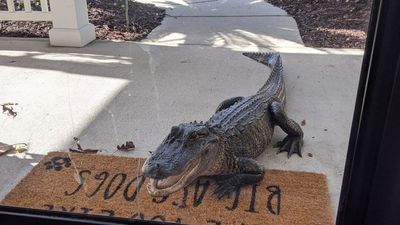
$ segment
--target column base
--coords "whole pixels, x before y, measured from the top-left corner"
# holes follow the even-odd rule
[[[59,28],[54,28],[49,31],[50,41],[50,45],[55,46],[78,47],[82,47],[86,45],[96,39],[95,28],[93,24],[89,23],[88,24],[84,26],[79,29]]]

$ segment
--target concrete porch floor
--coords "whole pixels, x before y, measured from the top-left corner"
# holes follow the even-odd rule
[[[166,18],[161,26],[152,32],[149,38],[140,43],[126,42],[96,41],[85,48],[51,48],[46,39],[0,39],[0,102],[19,102],[18,115],[15,119],[0,114],[0,141],[9,144],[27,142],[31,146],[26,154],[11,153],[0,157],[0,200],[4,197],[32,168],[49,151],[69,149],[73,144],[73,137],[79,137],[83,147],[102,149],[102,154],[147,157],[149,151],[154,150],[173,125],[183,122],[206,120],[211,116],[220,102],[229,97],[252,95],[266,81],[270,72],[268,68],[241,55],[241,51],[278,51],[282,53],[287,91],[287,114],[298,122],[306,120],[303,159],[296,156],[287,159],[285,154],[276,154],[277,149],[270,146],[258,160],[267,168],[308,171],[327,174],[334,212],[337,208],[357,87],[363,51],[359,50],[343,49],[323,49],[307,48],[303,46],[294,20],[279,9],[268,7],[262,12],[259,7],[254,7],[255,15],[268,17],[263,18],[244,15],[241,8],[234,4],[232,11],[220,8],[219,12],[198,6],[200,10],[184,11],[185,4],[168,3],[169,10],[176,13],[174,18]],[[116,146],[133,139],[137,147],[135,151],[128,153],[116,151]],[[273,142],[283,139],[284,133],[277,127]],[[210,7],[217,8],[225,2],[211,1]],[[214,13],[202,17],[201,12]],[[230,15],[234,20],[222,19]],[[189,12],[200,18],[191,17]]]

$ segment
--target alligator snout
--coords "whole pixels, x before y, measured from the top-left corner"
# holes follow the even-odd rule
[[[163,179],[169,176],[170,174],[168,171],[167,167],[165,166],[160,162],[146,162],[142,168],[142,172],[144,176],[149,178],[156,179]]]

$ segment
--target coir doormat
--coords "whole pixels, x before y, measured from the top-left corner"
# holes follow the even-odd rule
[[[147,180],[139,174],[144,159],[85,154],[58,152],[52,152],[47,155],[6,197],[1,203],[6,205],[81,213],[145,219],[145,220],[166,221],[184,224],[211,224],[222,225],[226,224],[249,225],[333,225],[326,176],[318,174],[301,172],[290,172],[274,170],[267,170],[263,181],[257,185],[246,187],[234,192],[231,197],[218,200],[212,193],[215,187],[214,182],[210,179],[200,179],[190,186],[165,198],[154,198],[149,195],[146,188]]]

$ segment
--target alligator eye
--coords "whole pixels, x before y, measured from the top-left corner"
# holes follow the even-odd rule
[[[170,131],[171,136],[175,136],[179,133],[180,129],[178,126],[173,126],[171,129],[171,133]]]
[[[204,128],[201,129],[197,131],[197,134],[201,136],[204,136],[208,134],[209,132],[209,130],[208,129],[204,127]]]

